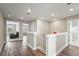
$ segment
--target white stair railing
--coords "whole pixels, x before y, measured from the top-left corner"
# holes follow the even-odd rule
[[[67,37],[68,33],[60,33],[58,34],[47,34],[46,37],[46,55],[49,56],[55,56],[59,54],[67,45],[67,39],[68,35]]]

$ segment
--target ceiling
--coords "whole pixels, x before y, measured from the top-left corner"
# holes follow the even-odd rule
[[[79,14],[79,4],[77,3],[73,3],[70,5],[69,6],[65,3],[0,3],[0,10],[5,18],[7,19],[14,20],[18,20],[29,21],[37,19],[40,19],[41,17],[45,18],[42,20],[51,21],[53,20],[53,18],[59,19],[74,15]],[[25,12],[29,9],[31,9],[32,10],[29,15],[25,14],[28,12]],[[74,9],[72,12],[68,10],[71,8],[75,8]],[[54,13],[54,15],[52,18],[51,14]],[[20,17],[25,17],[22,19],[20,19]],[[8,17],[8,15],[9,13],[10,17]]]

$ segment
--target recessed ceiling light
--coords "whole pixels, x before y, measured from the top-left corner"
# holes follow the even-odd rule
[[[8,13],[8,17],[11,17],[10,13],[9,15]]]
[[[41,17],[40,19],[43,20],[45,18]]]
[[[70,7],[69,11],[73,11],[75,9],[71,8]]]
[[[54,13],[52,13],[51,16],[54,16]]]
[[[26,10],[29,12],[31,12],[31,9]]]
[[[23,15],[22,17],[21,15],[20,19],[24,19]]]

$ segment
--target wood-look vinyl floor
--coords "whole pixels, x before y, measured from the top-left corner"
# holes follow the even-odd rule
[[[40,49],[35,50],[35,51],[30,48],[25,44],[21,41],[15,41],[13,42],[7,42],[4,47],[1,53],[0,52],[0,56],[44,56],[46,55],[39,50]]]
[[[39,49],[35,50],[33,50],[24,43],[21,41],[15,41],[11,42],[6,42],[6,44],[5,44],[3,49],[1,53],[0,52],[0,56],[45,56],[45,54],[41,51]],[[79,47],[74,46],[70,45],[66,47],[58,56],[79,56]]]
[[[79,47],[70,45],[66,47],[58,56],[79,56]]]

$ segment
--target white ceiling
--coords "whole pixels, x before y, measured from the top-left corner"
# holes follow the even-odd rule
[[[3,3],[5,4],[1,3],[3,4],[0,3],[0,10],[3,14],[3,16],[7,19],[20,20],[21,20],[20,17],[22,16],[25,18],[22,20],[29,21],[41,18],[42,17],[44,17],[44,20],[50,21],[54,19],[53,18],[51,15],[52,11],[55,15],[54,17],[57,19],[59,19],[74,15],[79,14],[79,4],[77,3],[73,3],[73,4],[69,6],[65,3]],[[26,15],[26,11],[24,11],[28,9],[31,9],[32,10],[30,14],[31,15]],[[70,12],[69,10],[70,8],[74,8],[74,11]],[[8,14],[12,15],[10,16],[12,17],[8,17]]]

